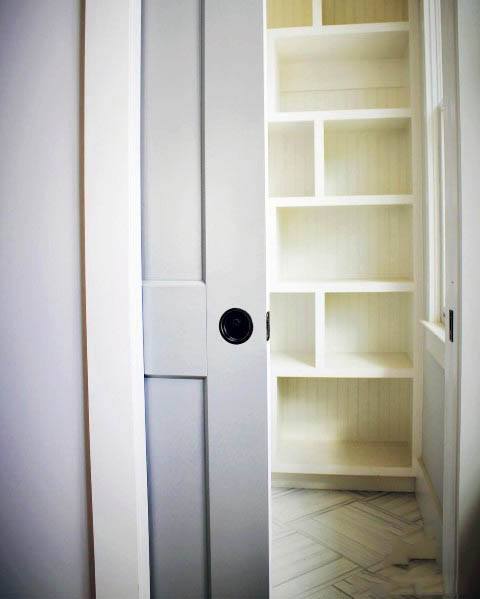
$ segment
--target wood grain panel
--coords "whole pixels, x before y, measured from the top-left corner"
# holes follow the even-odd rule
[[[279,270],[281,279],[288,280],[410,278],[412,273],[411,224],[411,209],[407,206],[368,206],[356,207],[279,208],[278,212]]]
[[[270,28],[296,27],[301,26],[308,26],[312,25],[312,0],[268,0],[267,5],[267,27]]]
[[[406,194],[411,193],[411,166],[410,135],[408,127],[392,127],[390,122],[385,122],[385,128],[380,121],[379,126],[372,128],[360,122],[358,124],[350,123],[348,128],[327,125],[325,131],[325,194],[331,195]]]
[[[311,363],[314,364],[315,344],[315,297],[313,293],[307,294],[298,293],[294,294],[279,294],[273,293],[271,297],[270,309],[271,313],[271,347],[272,351],[291,352],[310,355]]]
[[[303,123],[275,123],[269,125],[268,151],[269,195],[274,196],[311,196],[315,194],[314,173],[314,132],[313,121]]]
[[[359,59],[355,54],[348,59],[331,58],[327,55],[321,58],[280,62],[279,79],[280,110],[296,111],[307,110],[321,110],[407,107],[409,103],[408,80],[408,65],[406,56],[387,58],[383,54],[378,58]]]
[[[412,334],[412,298],[410,293],[383,293],[373,294],[369,293],[355,294],[346,293],[342,294],[326,294],[325,344],[329,352],[411,352]]]
[[[408,21],[408,0],[323,0],[322,5],[322,19],[324,25],[354,24],[358,23],[381,22]]]
[[[354,442],[409,442],[411,437],[411,406],[412,382],[404,379],[326,379],[304,378],[278,378],[278,404],[277,411],[279,440],[289,440],[331,442],[341,441]]]

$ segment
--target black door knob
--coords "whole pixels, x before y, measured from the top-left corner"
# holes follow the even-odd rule
[[[253,323],[251,317],[245,310],[238,308],[231,308],[222,315],[219,322],[219,329],[222,336],[226,341],[232,344],[241,344],[247,341],[251,337],[253,330]]]

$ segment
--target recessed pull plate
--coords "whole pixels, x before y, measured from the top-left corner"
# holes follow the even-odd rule
[[[249,314],[245,310],[238,308],[231,308],[222,315],[219,322],[219,329],[222,336],[228,343],[235,344],[241,344],[247,341],[251,337],[253,330],[253,322]]]

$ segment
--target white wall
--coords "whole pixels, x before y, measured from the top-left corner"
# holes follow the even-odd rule
[[[79,161],[80,0],[0,0],[0,271],[1,275],[0,348],[0,597],[12,599],[83,599],[90,596],[85,455],[80,256],[80,184]]]
[[[461,255],[460,262],[462,286],[460,312],[460,425],[458,514],[460,556],[459,561],[459,590],[469,596],[478,596],[480,589],[480,578],[478,574],[480,559],[480,381],[479,354],[480,324],[479,312],[480,292],[480,237],[479,233],[480,215],[480,188],[479,184],[480,146],[480,2],[476,0],[458,0],[457,5],[458,84],[460,151],[461,244]]]

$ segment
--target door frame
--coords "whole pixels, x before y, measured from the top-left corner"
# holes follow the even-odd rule
[[[430,346],[437,351],[444,374],[445,388],[444,406],[443,483],[441,518],[442,563],[445,591],[450,594],[454,594],[457,583],[458,529],[457,525],[458,511],[457,500],[458,496],[459,384],[458,353],[460,331],[457,326],[453,343],[448,338],[448,323],[443,327],[437,324],[442,310],[440,273],[437,267],[441,260],[441,246],[445,243],[445,307],[454,311],[457,320],[460,283],[460,272],[458,266],[459,245],[458,178],[456,157],[459,152],[457,134],[457,110],[455,92],[458,57],[455,41],[455,12],[453,4],[436,0],[422,0],[423,21],[424,71],[424,98],[427,111],[424,128],[427,155],[425,180],[430,191],[431,201],[427,204],[426,217],[428,252],[428,279],[429,285],[426,330],[436,345]],[[441,142],[440,121],[438,106],[440,100],[448,133],[445,150],[448,154],[445,199],[445,240],[441,243],[439,222],[441,218],[440,193],[441,166],[437,163],[435,153]]]
[[[85,0],[84,63],[84,229],[85,312],[88,394],[88,407],[95,583],[97,599],[146,599],[150,598],[149,546],[145,422],[142,309],[141,226],[141,165],[140,161],[141,109],[141,0]]]

